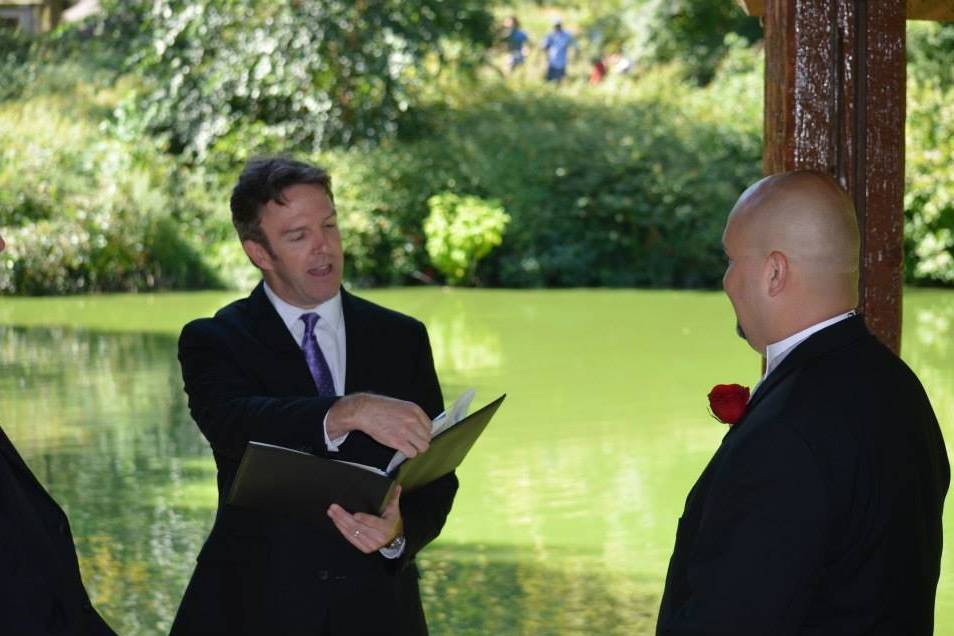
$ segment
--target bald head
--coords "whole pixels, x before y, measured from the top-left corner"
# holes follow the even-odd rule
[[[855,211],[851,199],[835,181],[826,175],[808,171],[798,171],[765,177],[745,191],[730,214],[730,222],[736,219],[745,229],[747,247],[767,254],[776,250],[782,252],[801,270],[818,278],[841,278],[848,274],[858,275],[860,241]]]
[[[754,184],[742,194],[729,216],[723,239],[730,262],[742,264],[735,289],[730,288],[732,264],[726,274],[725,286],[748,339],[757,349],[822,320],[855,307],[857,298],[860,240],[854,207],[847,193],[829,176],[812,171],[797,171],[767,177]],[[745,318],[753,324],[744,325],[739,304],[744,304]],[[749,329],[756,333],[757,343],[751,340]]]

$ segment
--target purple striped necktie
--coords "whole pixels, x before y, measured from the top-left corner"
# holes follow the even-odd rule
[[[315,327],[320,317],[317,313],[309,312],[301,315],[300,319],[305,323],[305,331],[301,346],[309,370],[318,390],[319,396],[325,397],[336,395],[332,374],[315,336]]]

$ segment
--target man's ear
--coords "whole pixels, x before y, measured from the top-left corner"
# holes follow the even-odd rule
[[[789,263],[787,258],[784,253],[777,251],[773,251],[768,256],[766,261],[767,290],[770,297],[775,297],[783,291],[787,283],[789,272]]]
[[[264,271],[271,271],[273,268],[273,263],[271,255],[267,249],[263,245],[256,241],[249,239],[242,241],[242,246],[246,254],[255,266]]]

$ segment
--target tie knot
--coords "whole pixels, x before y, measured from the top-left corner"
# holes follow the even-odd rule
[[[301,315],[300,319],[304,322],[305,326],[306,333],[313,331],[320,317],[317,313],[313,312],[309,312]]]

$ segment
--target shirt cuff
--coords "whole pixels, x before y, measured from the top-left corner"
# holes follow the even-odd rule
[[[386,547],[379,549],[379,552],[384,558],[392,560],[399,558],[403,553],[406,547],[406,543],[402,543],[399,547],[394,549],[390,549]]]
[[[326,447],[329,452],[339,452],[339,446],[345,442],[349,434],[348,432],[347,432],[333,440],[328,436],[327,427],[327,422],[328,414],[326,414],[323,421],[323,431]]]

